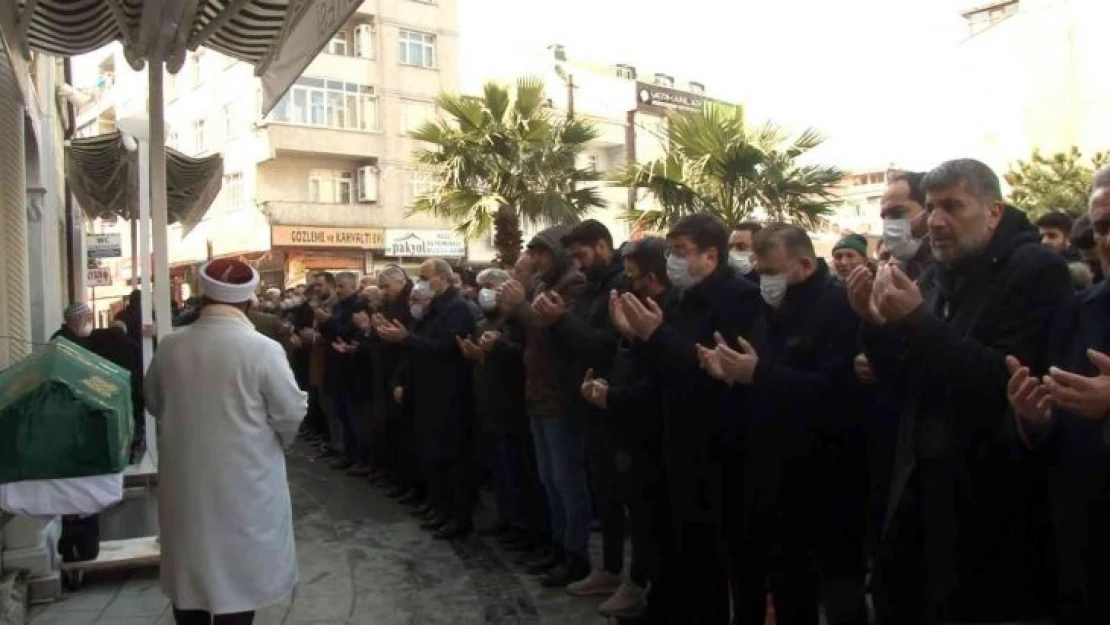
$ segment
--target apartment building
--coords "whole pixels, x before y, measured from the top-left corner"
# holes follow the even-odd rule
[[[197,264],[210,258],[235,256],[253,263],[270,286],[302,283],[307,272],[322,270],[368,272],[384,262],[416,263],[425,256],[439,254],[464,257],[467,245],[449,227],[426,215],[407,216],[414,200],[429,184],[414,165],[413,154],[418,147],[406,134],[437,115],[435,100],[439,93],[459,91],[456,0],[368,0],[352,15],[269,114],[260,115],[261,89],[249,66],[202,47],[189,55],[181,71],[166,77],[166,145],[193,156],[220,152],[224,160],[223,190],[201,223],[188,234],[171,225],[170,240],[171,273],[186,286],[179,295],[187,296]],[[110,131],[114,120],[133,103],[146,105],[141,77],[122,91],[120,73],[130,73],[117,45],[86,61],[83,86],[97,94],[105,89],[122,95],[103,97],[81,118],[86,127]],[[125,260],[118,270],[121,280],[130,278]]]
[[[665,155],[667,115],[670,111],[699,110],[704,102],[711,101],[704,84],[653,71],[627,63],[606,63],[573,57],[563,45],[550,45],[519,56],[515,65],[507,67],[505,75],[485,76],[480,79],[510,82],[521,76],[533,76],[542,80],[552,108],[558,112],[590,120],[597,128],[599,136],[588,144],[578,165],[605,173],[619,170],[631,162],[646,162]],[[605,223],[617,243],[642,236],[643,232],[634,231],[620,216],[630,204],[645,208],[650,206],[651,198],[626,188],[600,182],[599,188],[608,205],[587,216]],[[475,263],[488,262],[494,255],[491,236],[489,240],[471,242],[468,258]],[[478,92],[481,87],[480,81],[464,86],[469,92]],[[525,232],[526,239],[533,233]]]

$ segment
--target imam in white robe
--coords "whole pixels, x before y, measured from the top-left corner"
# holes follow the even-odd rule
[[[246,316],[232,306],[207,306],[197,322],[161,340],[145,379],[146,408],[158,422],[159,509],[162,588],[178,609],[224,614],[258,610],[286,598],[298,581],[290,496],[283,448],[291,443],[307,410],[307,395],[299,389],[282,346],[254,330]]]

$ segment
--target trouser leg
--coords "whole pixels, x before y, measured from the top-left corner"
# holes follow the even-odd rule
[[[588,559],[588,541],[592,517],[591,502],[586,469],[586,432],[583,424],[568,418],[550,420],[549,426],[548,450],[550,454],[551,475],[562,506],[564,528],[563,545],[568,552]]]
[[[616,464],[618,460],[611,434],[605,428],[591,427],[588,433],[589,459],[589,483],[597,510],[597,515],[602,523],[603,555],[603,568],[608,572],[619,575],[623,571],[626,528],[626,510],[624,494],[621,488]],[[623,454],[627,462],[627,453]]]
[[[255,612],[251,611],[231,614],[226,614],[216,615],[213,620],[213,625],[253,625]]]
[[[729,597],[727,572],[721,550],[722,543],[719,525],[712,523],[679,521],[677,528],[678,547],[676,565],[681,577],[678,581],[679,611],[674,621],[690,625],[727,625],[729,621]]]
[[[174,607],[173,614],[176,625],[212,625],[212,617],[209,612],[196,610],[180,610]]]
[[[531,422],[538,478],[543,488],[547,509],[552,541],[559,546],[563,546],[565,541],[566,525],[565,511],[561,495],[557,487],[557,482],[554,476],[553,461],[552,457],[555,452],[549,441],[551,437],[550,432],[554,419],[533,419]]]

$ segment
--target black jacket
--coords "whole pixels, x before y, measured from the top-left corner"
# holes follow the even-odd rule
[[[652,367],[654,384],[647,389],[653,396],[635,401],[657,401],[663,414],[663,447],[671,504],[678,518],[684,522],[718,525],[720,521],[722,435],[729,425],[739,421],[742,416],[733,412],[728,386],[710,377],[700,368],[695,345],[715,345],[714,333],[719,332],[735,345],[735,336],[749,336],[762,310],[759,288],[726,266],[721,266],[717,271],[683,292],[671,315],[641,346],[645,357]]]
[[[506,318],[493,311],[479,322],[474,337],[475,343],[484,331],[500,331],[501,337],[493,350],[485,356],[484,361],[472,365],[476,418],[477,423],[484,431],[496,435],[519,434],[528,430],[528,422],[525,410],[524,389],[525,382],[523,356],[524,328],[517,322]]]
[[[329,318],[318,327],[325,343],[326,354],[325,358],[324,389],[328,392],[350,392],[355,382],[355,378],[351,366],[351,355],[338,352],[331,348],[331,344],[339,339],[349,343],[356,341],[360,333],[353,321],[353,312],[359,301],[359,295],[355,293],[335,303]]]
[[[1110,578],[1110,421],[1089,420],[1057,408],[1053,413],[1053,426],[1047,438],[1041,442],[1039,453],[1045,454],[1050,470],[1050,492],[1056,541],[1057,567],[1059,574],[1059,617],[1061,625],[1077,625],[1089,623],[1110,623],[1110,590],[1100,581]],[[1110,354],[1110,284],[1103,282],[1072,299],[1058,314],[1049,345],[1049,364],[1085,376],[1097,376],[1098,372],[1087,355],[1088,348]]]
[[[451,287],[432,300],[426,314],[414,323],[409,335],[402,344],[404,359],[398,379],[405,390],[405,401],[411,405],[417,456],[426,459],[453,458],[472,449],[469,444],[474,406],[470,365],[458,349],[457,337],[473,335],[475,322],[468,306],[455,288]]]
[[[902,396],[902,411],[883,543],[879,552],[877,580],[884,593],[895,596],[903,609],[899,622],[929,624],[956,621],[1008,621],[1041,618],[1050,612],[1052,581],[1046,546],[1049,539],[1043,487],[1044,466],[1019,455],[1017,436],[1006,398],[1007,372],[1004,357],[1012,354],[1038,371],[1044,368],[1050,319],[1072,290],[1064,259],[1039,243],[1037,233],[1023,213],[1008,207],[984,252],[954,268],[935,263],[918,279],[925,305],[899,322],[882,328],[865,327],[863,334],[865,350],[880,379],[896,384]]]
[[[577,368],[583,371],[591,367],[600,378],[608,376],[620,337],[612,325],[609,316],[610,291],[620,288],[623,284],[623,261],[615,251],[609,267],[598,275],[588,276],[585,288],[563,316],[551,326],[551,330],[561,349],[577,362]]]
[[[373,405],[372,412],[374,420],[381,422],[395,419],[401,417],[401,408],[393,400],[393,390],[404,349],[402,345],[397,345],[383,341],[375,335],[370,342],[371,355],[370,371],[372,388],[370,392]],[[390,320],[398,321],[407,328],[412,327],[409,299],[414,283],[408,281],[395,301],[385,303],[381,311],[382,315]]]

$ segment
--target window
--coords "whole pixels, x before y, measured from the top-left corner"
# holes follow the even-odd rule
[[[201,55],[198,53],[191,55],[191,57],[188,66],[190,81],[190,86],[193,87],[200,85],[201,81]]]
[[[193,122],[193,128],[194,152],[202,152],[206,150],[206,145],[205,120],[197,120]]]
[[[372,24],[360,24],[354,28],[354,50],[355,56],[366,59],[371,59],[375,57],[374,50],[374,29]]]
[[[236,135],[235,122],[235,106],[234,102],[228,102],[223,105],[222,109],[223,131],[223,137],[226,139]]]
[[[310,202],[335,204],[353,204],[353,173],[349,171],[317,170],[311,170],[309,177],[309,196]]]
[[[417,199],[435,191],[437,187],[436,180],[426,172],[418,170],[411,172],[409,183],[409,206],[414,205]]]
[[[325,50],[328,54],[344,56],[348,56],[348,52],[349,48],[347,32],[342,30],[336,32],[325,48]]]
[[[435,121],[437,113],[436,103],[410,100],[402,100],[402,134],[408,134],[417,130],[426,123]]]
[[[355,130],[374,131],[379,128],[378,103],[374,87],[339,81],[302,77],[297,82],[275,107],[271,115],[272,121]]]
[[[168,131],[166,138],[166,146],[170,148],[177,149],[179,145],[180,141],[178,133],[175,131]]]
[[[235,172],[223,175],[223,183],[222,190],[225,208],[230,212],[242,208],[244,204],[243,181],[241,172]]]
[[[428,68],[434,68],[436,64],[435,52],[436,35],[406,30],[400,30],[399,35],[400,57],[400,64]]]

